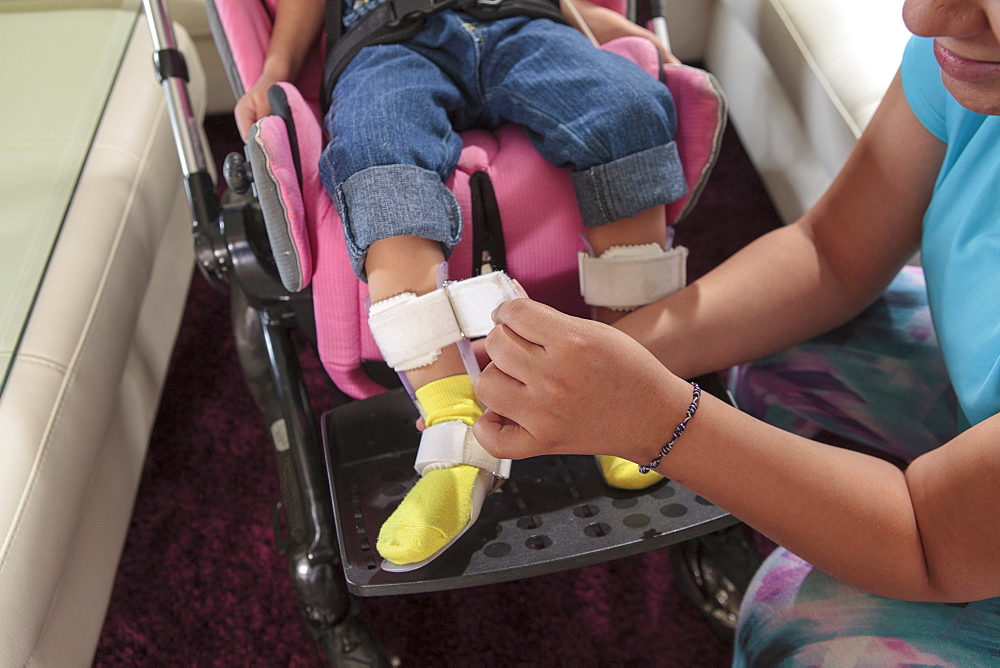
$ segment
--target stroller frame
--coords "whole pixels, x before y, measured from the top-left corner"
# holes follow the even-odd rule
[[[413,480],[412,464],[419,437],[414,425],[418,414],[404,390],[397,389],[362,400],[353,400],[331,383],[339,406],[316,420],[300,366],[295,336],[300,333],[315,346],[315,324],[310,289],[292,293],[282,287],[268,241],[259,200],[249,195],[220,203],[186,89],[186,66],[174,40],[170,15],[163,0],[142,0],[154,45],[154,66],[165,96],[192,216],[192,234],[197,266],[214,289],[230,292],[231,320],[239,361],[245,380],[271,434],[282,494],[272,511],[277,548],[286,555],[302,618],[311,638],[331,663],[383,665],[387,662],[377,643],[357,619],[351,596],[395,595],[496,583],[584,566],[671,545],[734,525],[736,518],[669,481],[637,493],[606,488],[589,458],[549,457],[517,462],[511,481],[488,499],[477,525],[430,566],[407,573],[388,573],[378,568],[369,533],[379,527],[392,508],[369,503],[390,488],[401,497]],[[246,194],[252,182],[249,163],[236,152],[226,157],[223,174],[232,191]],[[697,379],[706,390],[732,402],[722,381],[715,374]],[[387,387],[399,382],[386,366],[375,362],[369,374]],[[665,41],[661,17],[652,20]]]

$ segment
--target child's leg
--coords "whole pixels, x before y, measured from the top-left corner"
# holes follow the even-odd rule
[[[423,561],[437,552],[465,528],[471,516],[474,487],[482,469],[469,465],[459,465],[426,472],[383,525],[377,541],[378,552],[391,562],[402,565]],[[400,236],[374,242],[369,249],[365,264],[373,304],[404,293],[423,295],[437,289],[437,271],[444,257],[439,243],[416,237]],[[482,414],[456,344],[442,348],[440,356],[432,363],[405,372],[408,381],[414,389],[428,428],[451,419],[470,425]]]
[[[634,216],[603,225],[586,229],[586,237],[589,245],[595,256],[599,257],[614,246],[643,246],[647,244],[656,243],[661,249],[665,248],[667,241],[665,210],[665,205],[658,205],[647,209]],[[595,311],[596,319],[608,324],[615,322],[627,313],[627,310],[617,310],[599,305]]]
[[[376,241],[369,248],[365,263],[370,297],[373,304],[407,292],[419,295],[427,294],[437,288],[437,271],[445,258],[439,242],[412,236],[397,236]],[[434,363],[406,372],[407,379],[416,390],[428,383],[448,376],[467,373],[456,346],[448,346]]]
[[[441,13],[429,18],[422,33],[406,44],[393,44],[364,48],[340,77],[326,121],[331,141],[321,157],[321,176],[341,215],[349,256],[356,275],[368,283],[372,303],[368,323],[385,360],[413,386],[427,428],[422,435],[417,467],[422,477],[381,529],[377,547],[381,555],[394,564],[414,567],[435,555],[468,526],[504,465],[493,462],[471,437],[470,426],[481,413],[455,342],[469,328],[452,326],[448,318],[455,315],[452,294],[462,291],[459,283],[446,293],[437,287],[437,269],[460,239],[461,217],[458,201],[443,185],[458,161],[463,142],[454,130],[448,110],[467,108],[462,91],[436,60],[423,55],[427,47],[442,60],[464,62],[460,53],[446,59],[442,51],[447,44],[459,48],[463,42],[453,36],[439,34],[452,24]]]
[[[683,282],[684,249],[668,250],[664,205],[685,195],[687,187],[674,138],[678,120],[669,89],[634,63],[592,46],[582,35],[572,29],[545,21],[533,21],[489,41],[497,47],[485,56],[483,88],[489,92],[487,110],[496,122],[519,122],[538,151],[554,165],[571,166],[573,183],[592,256],[581,258],[581,282],[586,302],[597,308],[596,317],[610,323],[627,311],[664,296]],[[606,481],[614,487],[639,490],[663,479],[656,474],[641,475],[636,464],[603,456],[598,459]]]
[[[649,257],[664,256],[667,240],[665,206],[657,205],[644,210],[635,216],[594,227],[587,228],[586,237],[594,258],[602,258],[609,250],[611,255],[623,249],[641,249],[639,252]],[[635,463],[618,457],[601,455],[596,458],[603,477],[610,486],[625,489],[643,489],[651,486],[662,480],[662,476],[653,472],[642,474]],[[599,321],[611,324],[633,309],[594,306],[594,315]]]
[[[373,302],[369,312],[369,327],[387,363],[406,377],[425,422],[414,467],[422,477],[382,526],[377,545],[386,570],[403,571],[420,567],[437,556],[473,524],[497,479],[509,477],[510,460],[497,460],[479,445],[470,429],[481,413],[460,347],[463,338],[487,335],[493,324],[489,314],[500,302],[519,296],[515,284],[502,271],[437,286],[439,268],[445,256],[440,243],[409,235],[386,237],[371,243],[364,263]]]

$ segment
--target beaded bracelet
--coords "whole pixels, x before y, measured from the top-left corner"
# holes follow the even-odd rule
[[[678,438],[684,433],[688,423],[697,411],[701,394],[701,388],[697,383],[691,382],[693,389],[693,397],[691,403],[687,409],[685,417],[676,427],[670,439],[662,448],[657,456],[652,460],[648,466],[639,465],[638,467],[640,474],[646,474],[657,467],[664,456],[668,455]]]

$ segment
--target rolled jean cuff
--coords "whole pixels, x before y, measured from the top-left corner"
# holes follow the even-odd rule
[[[688,190],[675,141],[641,151],[585,170],[572,172],[571,176],[584,227],[594,227],[633,216],[656,205],[671,203],[686,194]]]
[[[440,242],[446,259],[452,253],[461,236],[461,212],[456,198],[444,185],[436,172],[410,165],[387,165],[367,168],[352,175],[336,188],[338,208],[342,218],[346,243],[355,274],[362,280],[367,281],[364,265],[368,249],[375,241],[396,236],[414,236]]]

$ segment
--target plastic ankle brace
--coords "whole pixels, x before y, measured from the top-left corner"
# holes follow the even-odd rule
[[[511,279],[504,272],[495,272],[467,280],[447,283],[437,290],[419,297],[409,292],[373,304],[369,312],[369,326],[385,361],[399,373],[430,364],[440,355],[442,348],[465,338],[484,336],[493,326],[491,313],[500,303],[520,296]],[[476,440],[469,425],[456,421],[447,421],[426,428],[422,434],[414,468],[420,476],[429,470],[465,464],[489,471],[497,478],[509,478],[511,461],[494,458]]]
[[[681,289],[686,283],[686,268],[687,248],[680,246],[665,251],[656,243],[625,246],[612,246],[599,257],[594,257],[585,252],[579,252],[578,259],[581,293],[587,305],[619,310],[631,310],[653,302]]]

